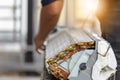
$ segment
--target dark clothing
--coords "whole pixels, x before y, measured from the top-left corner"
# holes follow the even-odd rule
[[[57,0],[43,0],[41,1],[42,5],[43,6],[44,6],[48,5],[53,2]]]
[[[112,46],[116,56],[118,65],[117,70],[116,76],[116,80],[120,80],[120,0],[100,0],[101,3],[105,3],[105,6],[101,5],[99,5],[104,7],[102,8],[101,9],[101,13],[98,14],[99,19],[101,24],[102,32],[103,34],[102,35],[106,40],[110,42]]]

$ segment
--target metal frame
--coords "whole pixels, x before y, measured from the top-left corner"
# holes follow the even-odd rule
[[[27,39],[27,43],[28,47],[31,46],[33,46],[33,0],[28,0],[28,28]],[[29,62],[32,63],[33,61],[33,50],[32,49],[28,49],[26,53],[25,54],[25,62]]]

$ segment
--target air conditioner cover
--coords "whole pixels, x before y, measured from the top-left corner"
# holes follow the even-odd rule
[[[87,32],[85,31],[74,29],[69,29],[58,32],[54,37],[53,37],[48,40],[48,43],[46,47],[46,54],[45,59],[46,63],[46,67],[49,73],[53,75],[57,78],[61,80],[68,80],[66,79],[73,80],[106,80],[115,74],[116,70],[117,64],[114,53],[111,46],[110,45],[106,40],[96,34]]]

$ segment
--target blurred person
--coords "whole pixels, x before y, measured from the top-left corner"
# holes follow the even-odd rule
[[[97,15],[99,19],[101,24],[102,34],[103,38],[105,38],[109,43],[110,41],[111,46],[112,46],[115,53],[118,65],[117,67],[116,78],[115,80],[120,80],[120,0],[98,0],[100,1],[100,5],[98,10],[99,10],[97,14]]]
[[[42,0],[41,3],[42,3],[42,7],[40,15],[39,29],[38,33],[35,38],[35,42],[36,50],[38,53],[44,53],[44,42],[46,39],[49,33],[53,30],[57,23],[60,16],[61,11],[63,6],[63,0]],[[56,78],[48,73],[45,67],[44,66],[44,71],[43,73],[42,80],[57,80]]]
[[[38,33],[35,39],[36,51],[40,50],[39,53],[43,53],[41,52],[40,52],[43,48],[44,50],[44,44],[43,44],[49,33],[53,30],[57,23],[63,6],[63,0],[42,0],[42,8],[40,16],[40,20],[39,29]]]

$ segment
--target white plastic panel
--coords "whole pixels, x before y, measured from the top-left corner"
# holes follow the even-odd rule
[[[0,0],[0,6],[13,6],[14,4],[14,0]]]
[[[21,0],[0,0],[0,7],[3,6],[13,7],[15,4],[16,1],[16,5],[20,5],[21,4]]]
[[[0,31],[13,31],[14,27],[14,21],[12,20],[0,20]]]
[[[19,8],[15,10],[15,16],[16,18],[20,18],[21,16],[21,9]]]
[[[0,18],[5,18],[3,17],[8,18],[6,17],[11,18],[13,17],[13,10],[12,9],[8,9],[0,8]],[[4,1],[5,0],[3,0],[3,1]]]

